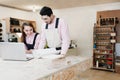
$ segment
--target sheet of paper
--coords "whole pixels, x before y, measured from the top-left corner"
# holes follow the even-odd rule
[[[33,50],[33,54],[34,58],[57,58],[61,56],[57,54],[61,53],[60,52],[60,50],[56,50],[55,48],[50,48],[48,49],[43,49]]]
[[[51,54],[49,55],[45,55],[41,57],[41,59],[44,58],[50,59],[54,59],[61,58],[61,55]],[[40,58],[39,57],[39,59],[40,59]]]
[[[26,57],[29,58],[34,58],[33,54],[26,54]]]

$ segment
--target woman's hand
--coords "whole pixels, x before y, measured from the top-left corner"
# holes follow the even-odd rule
[[[27,55],[28,54],[32,54],[32,50],[26,50]]]

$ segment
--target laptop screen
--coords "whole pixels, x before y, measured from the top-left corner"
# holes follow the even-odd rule
[[[20,43],[10,42],[3,42],[1,43],[0,44],[0,51],[2,59],[7,60],[28,60],[26,58],[25,47],[24,43]]]

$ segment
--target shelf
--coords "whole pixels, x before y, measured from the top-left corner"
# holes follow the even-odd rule
[[[93,54],[100,55],[114,55],[110,53],[103,54],[105,53],[95,53]]]
[[[93,41],[94,48],[93,51],[94,49],[93,54],[93,65],[94,63],[93,68],[95,69],[104,70],[111,71],[115,71],[115,51],[116,35],[117,35],[115,31],[116,31],[116,27],[114,26],[116,26],[116,22],[114,21],[116,21],[116,17],[110,17],[106,18],[102,16],[103,17],[99,17],[96,22],[97,22],[95,26],[94,24]]]
[[[96,40],[96,43],[98,41],[99,42],[101,41],[104,42],[102,41],[106,42],[110,41],[110,39],[108,40]]]
[[[99,50],[102,51],[110,51],[114,49],[104,49],[100,50],[102,49],[96,49],[98,48],[95,49],[94,47],[94,52]]]
[[[114,25],[98,25],[101,27],[109,27],[107,28],[111,27],[114,28],[116,26]]]
[[[104,49],[94,48],[94,50],[113,50],[111,49]]]
[[[106,58],[94,58],[96,59],[107,60]]]
[[[108,32],[109,33],[102,32],[98,32],[95,34],[111,34]]]
[[[98,46],[108,46],[110,44],[95,44]]]
[[[96,68],[98,67],[92,67],[92,69],[96,69],[109,71],[113,71],[114,73],[115,69],[109,69],[101,67]]]
[[[114,25],[101,25],[103,26],[97,25],[99,26],[94,28],[114,28],[116,26]]]
[[[11,25],[9,26],[16,27],[14,26],[21,27],[20,25],[19,25]]]
[[[113,62],[113,60],[110,60],[106,58],[96,58],[94,59],[101,60],[109,61]],[[103,63],[101,62],[100,62],[98,63]],[[107,64],[107,63],[106,62],[106,64]]]
[[[96,31],[96,33],[107,33],[105,32],[111,33],[111,31]]]

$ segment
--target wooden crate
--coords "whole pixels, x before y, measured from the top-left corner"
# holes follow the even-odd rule
[[[116,72],[119,73],[120,73],[120,63],[116,63]]]

